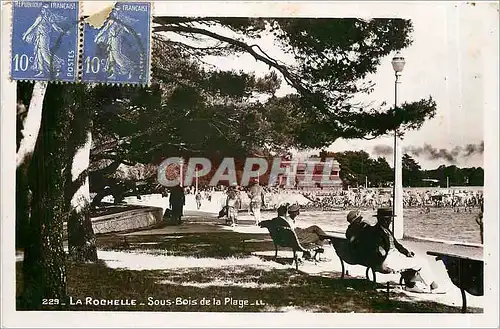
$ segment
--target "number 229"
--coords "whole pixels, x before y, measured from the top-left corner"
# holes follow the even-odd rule
[[[59,303],[59,299],[42,299],[42,305],[58,305]]]

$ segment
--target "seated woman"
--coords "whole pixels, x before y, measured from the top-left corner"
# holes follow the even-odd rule
[[[347,218],[349,225],[347,229],[345,234],[348,241],[348,250],[350,262],[353,262],[357,264],[365,264],[367,263],[366,259],[371,257],[367,254],[367,250],[364,247],[367,243],[369,239],[368,239],[362,235],[366,230],[363,229],[369,225],[361,219],[363,219],[361,212],[358,210],[353,210],[348,213]]]

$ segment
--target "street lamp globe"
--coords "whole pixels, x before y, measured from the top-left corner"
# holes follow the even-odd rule
[[[392,64],[393,68],[396,73],[397,74],[402,72],[404,68],[405,64],[405,60],[398,52],[392,60]]]

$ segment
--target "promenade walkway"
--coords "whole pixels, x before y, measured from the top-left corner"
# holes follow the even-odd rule
[[[460,290],[454,286],[449,278],[445,267],[441,261],[435,261],[434,257],[429,256],[425,253],[430,250],[456,254],[467,257],[483,259],[483,248],[475,245],[463,245],[457,242],[441,242],[409,237],[405,237],[401,242],[405,246],[416,253],[416,257],[421,258],[424,263],[430,266],[442,288],[448,293],[444,294],[427,294],[407,292],[396,287],[397,291],[404,292],[410,299],[419,300],[429,300],[453,306],[461,306],[461,297]],[[222,226],[223,220],[217,221],[214,214],[197,211],[186,211],[185,223],[179,226],[169,226],[158,229],[134,232],[126,235],[150,235],[200,233],[206,233],[224,230],[248,234],[255,234],[258,239],[270,239],[267,229],[255,226],[249,216],[242,216],[237,227]],[[316,264],[307,261],[299,267],[301,271],[314,275],[331,276],[335,273],[341,272],[341,264],[333,248],[326,248],[321,261]],[[467,295],[468,306],[484,308],[487,297]],[[366,267],[347,265],[347,269],[350,276],[365,278]],[[377,273],[377,282],[384,283],[388,281],[396,283],[399,281],[399,276],[394,274],[383,274]],[[274,250],[254,252],[255,256],[274,256]],[[292,251],[280,250],[280,257],[292,258]],[[345,232],[339,231],[329,231],[336,235],[343,236]]]

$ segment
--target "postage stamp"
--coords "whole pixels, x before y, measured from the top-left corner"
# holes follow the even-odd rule
[[[16,80],[31,80],[77,82],[78,42],[78,30],[79,10],[78,1],[13,1],[12,45],[11,58],[11,79]]]
[[[100,28],[95,28],[89,24],[85,24],[84,31],[84,47],[82,75],[82,82],[94,82],[101,83],[136,84],[145,85],[149,84],[150,74],[151,5],[146,2],[119,2],[115,6],[107,19]]]

